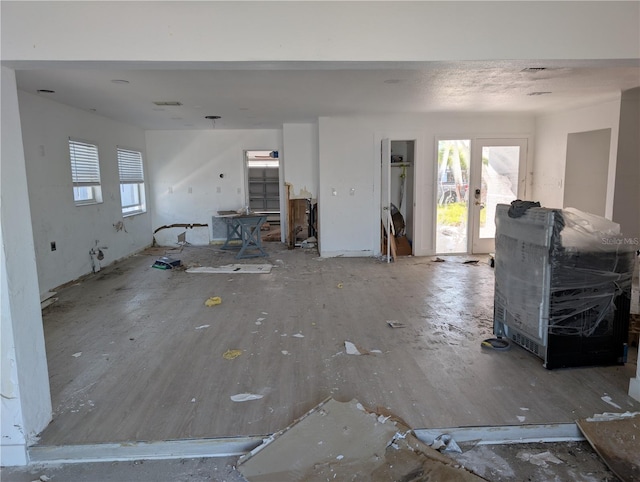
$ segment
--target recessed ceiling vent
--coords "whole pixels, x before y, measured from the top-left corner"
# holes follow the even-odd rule
[[[179,106],[183,105],[181,102],[177,101],[154,101],[153,103],[158,106]]]
[[[533,73],[544,71],[548,69],[545,67],[530,67],[522,70],[521,72],[532,73]]]

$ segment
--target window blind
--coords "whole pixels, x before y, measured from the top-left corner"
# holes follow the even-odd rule
[[[100,185],[100,174],[98,152],[97,146],[85,142],[69,139],[69,144],[73,184],[77,186],[91,186]]]
[[[144,182],[142,156],[140,152],[121,148],[117,149],[120,184],[135,184]]]

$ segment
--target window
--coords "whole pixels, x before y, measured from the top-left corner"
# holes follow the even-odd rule
[[[102,202],[98,149],[96,145],[82,141],[69,139],[69,145],[73,187],[74,203],[78,205],[93,204]]]
[[[146,208],[144,188],[144,181],[142,155],[140,152],[122,148],[118,148],[117,151],[122,209],[122,213],[126,216],[145,212]]]

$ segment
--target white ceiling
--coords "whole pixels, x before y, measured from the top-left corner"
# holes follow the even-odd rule
[[[537,114],[576,107],[613,98],[622,91],[640,86],[640,62],[631,61],[547,62],[517,61],[508,62],[404,63],[385,62],[367,63],[303,62],[269,64],[263,63],[190,64],[186,63],[125,65],[107,64],[48,64],[45,69],[35,65],[16,67],[18,89],[147,130],[211,129],[214,124],[204,116],[219,115],[214,128],[281,128],[283,123],[315,122],[319,116],[388,115],[400,113],[465,112],[533,113]],[[158,107],[155,101],[179,101],[182,106]],[[546,67],[540,71],[526,71],[527,67]],[[41,89],[52,90],[56,93],[37,93]],[[552,92],[544,95],[529,95],[537,92]],[[124,79],[129,83],[114,83]]]

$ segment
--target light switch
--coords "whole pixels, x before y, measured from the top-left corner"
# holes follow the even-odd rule
[[[351,188],[350,191],[350,195],[353,196],[354,196],[356,191],[355,188]]]
[[[337,190],[334,188],[332,188],[332,196],[337,196]]]

